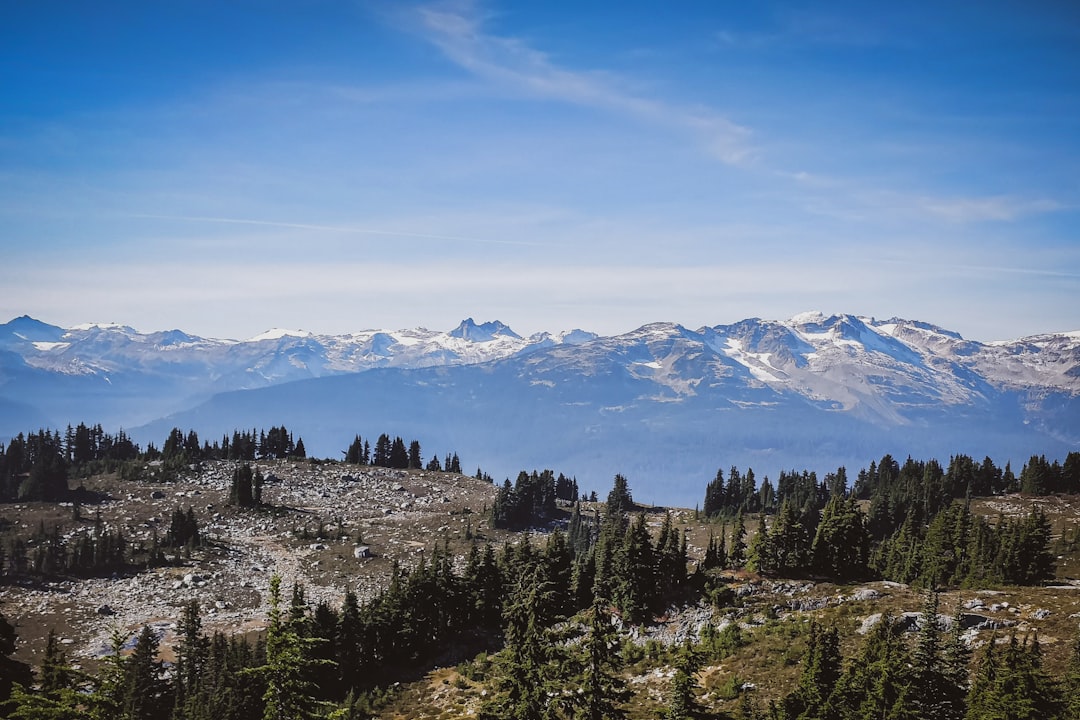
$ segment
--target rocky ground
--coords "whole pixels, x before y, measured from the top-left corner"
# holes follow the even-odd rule
[[[173,510],[192,507],[208,547],[181,556],[175,564],[128,576],[0,585],[0,611],[15,624],[20,639],[18,659],[34,662],[43,649],[48,629],[55,629],[73,657],[91,660],[106,653],[113,630],[132,635],[147,623],[159,629],[166,649],[183,603],[198,599],[207,631],[244,632],[263,628],[266,620],[269,578],[277,572],[287,589],[293,582],[303,584],[308,601],[339,604],[348,585],[363,599],[382,588],[393,560],[412,564],[436,542],[449,541],[452,550],[464,552],[466,534],[499,536],[481,527],[480,512],[490,505],[495,491],[490,483],[455,474],[281,461],[257,463],[267,479],[262,495],[267,508],[241,509],[225,503],[234,463],[214,463],[190,471],[173,484],[139,483],[104,477],[86,481],[86,488],[107,496],[103,503],[80,507],[78,520],[71,505],[25,504],[0,505],[4,535],[28,535],[42,523],[49,529],[59,524],[68,536],[85,530],[98,514],[109,529],[121,528],[128,541],[150,543],[153,533],[163,539]]]
[[[154,534],[163,539],[173,510],[192,508],[208,546],[177,558],[168,566],[122,577],[0,585],[0,611],[15,624],[20,638],[16,658],[38,664],[50,628],[56,631],[73,659],[90,668],[107,650],[114,630],[131,637],[147,623],[159,629],[166,660],[182,605],[193,598],[201,604],[205,629],[233,633],[256,632],[266,626],[268,583],[274,572],[282,576],[285,586],[303,584],[308,601],[339,604],[347,586],[366,599],[385,585],[392,563],[413,564],[438,541],[463,559],[473,537],[501,544],[509,535],[489,529],[486,516],[496,490],[490,483],[455,474],[276,460],[257,464],[268,480],[262,493],[266,508],[242,509],[227,504],[228,487],[236,464],[222,462],[191,469],[172,483],[128,482],[109,476],[86,480],[86,488],[106,498],[98,505],[0,504],[0,541],[31,535],[38,526],[61,526],[67,536],[88,530],[98,514],[108,528],[121,529],[128,540],[149,544]],[[650,627],[625,629],[632,642],[645,650],[652,642],[670,646],[701,635],[708,624],[717,629],[736,623],[755,643],[723,664],[701,670],[703,688],[720,688],[734,676],[754,679],[766,697],[791,683],[797,665],[793,660],[777,669],[775,657],[788,652],[797,633],[781,630],[806,622],[812,614],[840,627],[847,654],[885,613],[908,618],[913,629],[924,599],[919,591],[897,583],[879,582],[842,586],[805,580],[776,580],[740,573],[729,576],[736,598],[735,607],[719,610],[705,604],[671,609]],[[975,648],[994,638],[1037,631],[1051,665],[1061,662],[1080,625],[1079,558],[1064,555],[1058,559],[1058,581],[1049,587],[951,590],[941,597],[941,622],[947,625],[958,610],[969,641]],[[445,668],[429,675],[430,693],[407,694],[402,701],[420,709],[429,703],[433,718],[450,706],[474,707],[483,690]],[[701,557],[710,534],[722,531],[688,510],[673,511],[674,524],[689,533],[691,557]],[[1080,521],[1078,498],[1036,499],[1051,518],[1056,535]],[[641,692],[659,702],[671,679],[655,667],[629,679]],[[978,512],[1013,515],[1026,513],[1033,500],[1015,496],[979,502]],[[663,520],[663,509],[650,508],[648,521],[655,533]]]

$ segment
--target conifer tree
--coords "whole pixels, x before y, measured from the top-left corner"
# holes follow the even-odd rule
[[[621,655],[619,651],[620,640],[604,598],[596,597],[593,602],[589,623],[589,633],[582,645],[584,657],[581,664],[584,668],[581,697],[575,715],[575,720],[617,720],[626,716],[620,706],[628,700],[630,695],[619,675]]]
[[[11,689],[11,696],[8,705],[10,712],[4,716],[15,720],[81,720],[85,715],[85,708],[80,707],[80,697],[73,685],[77,673],[70,667],[54,631],[50,630],[41,667],[39,687],[38,691],[32,691],[20,683],[15,683]],[[0,709],[5,704],[0,702]]]
[[[122,654],[126,638],[115,628],[110,637],[110,654],[106,656],[104,666],[99,674],[97,686],[89,698],[90,716],[94,720],[114,720],[121,717],[124,710],[125,688],[125,667],[127,660]]]
[[[861,650],[846,666],[829,699],[824,715],[849,720],[920,720],[923,716],[916,714],[910,699],[912,680],[912,667],[900,626],[891,616],[885,615],[871,630]]]
[[[746,541],[746,530],[742,511],[741,510],[736,515],[735,522],[732,533],[731,548],[728,554],[729,565],[733,568],[741,568],[745,565],[747,548]]]
[[[1065,718],[1080,718],[1080,631],[1071,647],[1063,680],[1063,689],[1066,701],[1066,707]]]
[[[202,631],[201,617],[198,602],[193,599],[184,604],[181,618],[177,627],[178,643],[175,650],[176,660],[173,675],[173,685],[175,699],[173,717],[178,719],[198,717],[200,707],[203,673],[207,659],[209,643]]]
[[[477,716],[482,720],[502,720],[509,717],[518,720],[547,720],[556,716],[566,686],[565,681],[573,668],[564,654],[562,646],[553,641],[549,627],[551,618],[544,615],[544,608],[552,607],[551,584],[545,581],[539,568],[527,569],[519,575],[504,612],[504,626],[505,647],[496,660],[495,692],[484,704]]]
[[[700,708],[696,698],[698,661],[691,646],[688,642],[680,648],[666,710],[663,716],[666,720],[692,720],[699,717]]]
[[[947,710],[951,710],[947,685],[949,681],[944,668],[940,627],[938,618],[939,596],[936,591],[930,590],[926,594],[917,640],[912,657],[914,676],[911,704],[919,716],[945,719]]]
[[[134,650],[124,665],[124,690],[123,705],[126,720],[160,720],[170,707],[167,698],[169,688],[163,676],[163,667],[161,661],[157,659],[159,644],[158,637],[149,626],[144,626],[138,637]]]
[[[309,670],[318,663],[311,659],[310,648],[314,641],[305,637],[301,629],[304,619],[295,617],[297,596],[302,602],[303,590],[294,588],[291,614],[282,608],[280,576],[275,573],[270,580],[270,614],[266,640],[266,664],[254,670],[264,677],[267,685],[263,698],[265,703],[264,720],[309,720],[318,717],[319,705],[314,697],[315,686],[309,679]]]
[[[751,540],[747,554],[746,568],[752,572],[771,573],[776,571],[775,552],[771,542],[769,533],[763,514],[755,533]]]
[[[810,626],[810,634],[799,680],[794,691],[785,698],[784,704],[786,715],[794,720],[827,720],[826,710],[828,701],[836,686],[841,674],[841,659],[839,649],[838,633],[834,626],[824,630],[814,619]]]
[[[646,523],[644,514],[639,514],[633,523],[626,531],[616,565],[617,578],[615,596],[615,601],[623,613],[624,620],[632,624],[638,624],[646,621],[657,600],[654,552]]]

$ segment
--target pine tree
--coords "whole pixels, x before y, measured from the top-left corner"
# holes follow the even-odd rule
[[[589,622],[589,633],[582,645],[584,657],[582,663],[584,670],[581,695],[575,715],[575,720],[617,720],[626,716],[619,706],[628,700],[630,695],[619,675],[621,655],[619,651],[620,641],[605,600],[597,596],[594,600]]]
[[[667,720],[691,720],[698,717],[701,711],[696,698],[698,661],[690,644],[685,644],[680,649],[669,695],[667,707],[663,717]]]
[[[634,505],[627,479],[619,473],[614,478],[613,486],[607,497],[606,506],[606,513],[610,516],[624,515],[632,510]]]
[[[916,713],[923,717],[945,718],[947,709],[952,709],[949,704],[948,678],[945,671],[942,654],[941,632],[938,618],[939,596],[936,591],[930,589],[926,594],[917,642],[912,657],[912,663],[915,670],[911,704]]]
[[[53,629],[50,629],[46,645],[45,653],[40,670],[40,690],[45,693],[58,693],[65,688],[69,688],[74,678],[75,673],[70,666]]]
[[[847,664],[830,697],[824,715],[849,720],[922,720],[923,716],[917,714],[910,700],[910,691],[912,683],[912,667],[900,626],[891,616],[885,615],[871,630],[860,652]]]
[[[826,713],[827,703],[837,684],[841,674],[841,659],[839,649],[838,633],[834,626],[824,630],[814,619],[810,626],[810,635],[801,673],[795,690],[784,699],[784,706],[788,717],[797,720],[828,720]]]
[[[768,574],[776,571],[777,567],[774,549],[772,545],[768,529],[763,514],[759,519],[759,524],[748,549],[746,566],[749,571]]]
[[[97,685],[89,699],[90,717],[94,720],[114,720],[121,717],[124,711],[126,663],[129,661],[121,654],[125,643],[126,638],[118,630],[114,630],[110,639],[110,654],[106,656],[104,665],[99,674]]]
[[[626,531],[616,563],[616,582],[615,601],[623,613],[624,619],[632,625],[648,621],[651,609],[655,607],[657,599],[657,584],[655,574],[656,561],[644,514],[640,514]]]
[[[173,685],[175,697],[173,717],[177,719],[198,717],[200,708],[203,672],[206,664],[210,644],[202,632],[201,617],[198,602],[194,599],[185,604],[176,630],[180,641],[175,648],[176,660],[173,675]]]
[[[735,522],[732,533],[731,549],[728,553],[728,564],[733,568],[739,569],[745,565],[747,548],[746,541],[746,530],[742,511],[741,510],[736,515]]]
[[[1072,644],[1066,667],[1065,675],[1063,679],[1063,689],[1066,702],[1065,718],[1080,718],[1080,632],[1078,632],[1076,640]]]
[[[169,707],[167,696],[169,688],[163,677],[163,665],[157,657],[159,644],[158,637],[149,626],[144,626],[138,637],[134,650],[124,665],[124,689],[123,704],[126,720],[160,720]]]
[[[315,686],[309,679],[309,671],[318,663],[311,658],[311,647],[314,641],[305,637],[301,629],[305,619],[295,617],[295,599],[304,597],[302,591],[294,588],[292,609],[293,617],[282,609],[280,576],[274,574],[270,582],[270,614],[266,640],[266,664],[253,671],[264,677],[267,685],[263,698],[265,703],[264,720],[310,720],[318,717],[319,705],[314,696]]]
[[[477,716],[482,720],[501,720],[508,717],[517,720],[547,720],[555,715],[562,701],[567,678],[573,669],[561,645],[554,641],[549,627],[551,618],[544,616],[543,609],[552,606],[551,587],[543,578],[539,567],[520,573],[504,612],[504,626],[505,647],[496,660],[495,692],[484,704]]]

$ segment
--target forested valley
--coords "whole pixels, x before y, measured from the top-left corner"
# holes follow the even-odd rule
[[[154,628],[114,628],[110,650],[97,663],[78,660],[53,632],[33,664],[15,659],[20,618],[0,604],[0,714],[14,718],[222,719],[423,717],[500,719],[583,718],[899,719],[1080,718],[1080,588],[1061,569],[1080,567],[1080,452],[1060,461],[1033,455],[1020,470],[957,454],[945,462],[884,456],[850,478],[844,467],[823,476],[808,470],[782,471],[774,481],[733,466],[702,482],[702,505],[692,510],[635,504],[630,479],[616,474],[607,495],[581,492],[577,479],[550,470],[526,471],[499,484],[478,468],[472,480],[490,486],[491,503],[452,514],[465,525],[452,543],[448,529],[423,539],[420,553],[390,562],[382,582],[366,593],[345,581],[338,601],[310,599],[305,583],[271,572],[263,628],[255,633],[205,629],[209,601],[187,600],[176,608],[174,640],[167,649]],[[239,431],[208,443],[192,431],[172,430],[159,451],[81,424],[62,433],[42,431],[19,436],[0,449],[0,499],[10,507],[63,503],[80,533],[42,522],[20,533],[9,520],[0,549],[0,583],[11,587],[41,585],[55,578],[107,578],[186,566],[206,551],[228,552],[228,541],[207,532],[209,512],[178,506],[147,539],[133,540],[98,514],[111,498],[91,487],[96,476],[167,489],[203,467],[223,468],[228,480],[222,499],[237,517],[279,517],[288,512],[272,463],[460,476],[463,464],[454,451],[424,460],[419,443],[382,433],[372,445],[358,434],[337,460],[311,459],[286,427]],[[1041,636],[1031,614],[1055,615],[1054,638]],[[1031,608],[995,601],[1006,591],[1030,600]],[[1050,498],[1075,512],[1046,513]],[[680,631],[658,635],[652,628],[679,622]],[[312,540],[335,535],[319,527]]]

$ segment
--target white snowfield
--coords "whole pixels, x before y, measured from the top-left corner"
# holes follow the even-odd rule
[[[924,322],[805,312],[783,321],[753,319],[691,331],[675,323],[653,323],[621,336],[604,337],[578,330],[521,337],[499,321],[478,324],[468,318],[452,331],[412,330],[367,330],[339,335],[317,335],[301,330],[273,329],[244,341],[201,338],[177,330],[144,334],[120,324],[87,324],[62,330],[24,317],[0,327],[0,349],[16,352],[29,367],[67,375],[113,375],[127,371],[215,381],[215,389],[250,389],[298,379],[361,372],[378,368],[420,368],[476,364],[550,350],[545,363],[534,366],[542,375],[552,362],[591,377],[617,366],[634,378],[647,379],[678,397],[692,396],[702,387],[741,385],[798,394],[840,410],[866,410],[876,415],[895,416],[897,406],[969,403],[997,390],[1045,390],[1080,395],[1080,330],[987,343],[964,340],[960,335]],[[548,372],[531,382],[550,386],[558,381]]]

